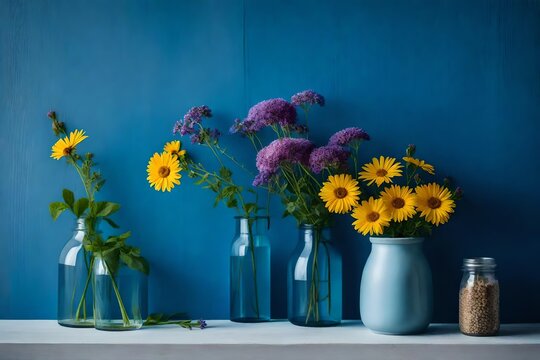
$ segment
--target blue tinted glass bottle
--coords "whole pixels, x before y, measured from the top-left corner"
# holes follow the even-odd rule
[[[269,321],[271,317],[270,312],[270,244],[267,234],[269,223],[269,217],[236,217],[236,232],[233,239],[230,257],[230,320],[237,322],[260,322]]]
[[[310,225],[302,225],[299,230],[299,242],[288,264],[288,318],[291,323],[301,326],[317,327],[334,326],[340,324],[342,317],[342,262],[340,254],[332,245],[330,241],[330,230],[317,228]]]
[[[84,249],[83,242],[86,233],[85,226],[85,218],[79,218],[72,236],[62,250],[59,258],[58,277],[58,324],[70,327],[94,327],[93,308],[93,291],[91,278],[92,274],[92,254]]]
[[[94,285],[94,306],[95,328],[99,330],[110,330],[114,331],[133,330],[141,328],[147,315],[147,279],[146,275],[139,271],[130,268],[123,264],[115,264],[102,258],[97,254],[95,258],[93,269]]]

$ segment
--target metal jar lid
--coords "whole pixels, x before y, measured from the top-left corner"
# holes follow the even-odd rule
[[[496,263],[494,258],[484,257],[479,257],[475,258],[465,258],[463,261],[463,269],[466,270],[494,270],[496,267]]]

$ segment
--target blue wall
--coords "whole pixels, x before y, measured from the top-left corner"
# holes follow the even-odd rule
[[[540,284],[538,223],[540,155],[540,1],[241,1],[160,1],[4,0],[0,2],[0,211],[0,318],[55,318],[57,257],[74,224],[68,215],[53,223],[48,213],[48,203],[58,199],[63,186],[83,192],[71,167],[49,158],[53,138],[46,112],[55,108],[71,128],[84,128],[90,136],[80,150],[93,150],[108,181],[101,196],[124,205],[116,220],[134,232],[134,240],[153,265],[150,280],[150,311],[189,311],[193,317],[220,318],[228,317],[228,254],[234,226],[231,212],[223,207],[211,208],[211,195],[187,180],[170,195],[156,192],[147,185],[145,170],[148,157],[170,139],[173,122],[193,105],[207,104],[214,110],[216,126],[226,132],[233,118],[243,116],[252,104],[270,97],[287,97],[308,87],[325,94],[328,106],[313,112],[314,138],[320,142],[342,127],[356,125],[366,129],[374,140],[363,148],[365,160],[380,152],[397,157],[408,143],[416,143],[420,156],[435,164],[440,175],[452,175],[467,193],[451,222],[435,231],[425,248],[435,274],[435,322],[456,322],[461,259],[470,256],[493,256],[498,260],[502,294],[502,319],[506,322],[540,322]],[[344,256],[344,317],[358,318],[359,277],[370,248],[368,240],[353,232],[347,219],[342,219],[335,236]],[[294,221],[280,219],[277,203],[272,231],[273,259],[273,317],[285,317],[285,264],[297,240]],[[227,147],[241,154],[248,144],[228,136]],[[254,164],[250,154],[242,157]]]

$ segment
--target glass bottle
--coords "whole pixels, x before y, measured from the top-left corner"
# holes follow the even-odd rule
[[[94,280],[94,306],[95,328],[99,330],[113,330],[117,331],[126,330],[133,330],[141,328],[147,315],[147,279],[146,275],[139,271],[130,268],[122,264],[111,264],[111,260],[106,261],[102,258],[96,255],[93,268]]]
[[[322,229],[309,225],[302,225],[299,230],[299,243],[288,264],[288,318],[291,323],[301,326],[320,327],[340,325],[342,317],[342,265],[341,254],[331,245],[329,229]]]
[[[496,261],[492,258],[476,258],[464,259],[463,266],[463,277],[461,283],[459,297],[459,324],[460,330],[464,335],[479,336],[491,336],[497,334],[500,326],[499,311],[499,284],[495,275]]]
[[[270,303],[270,253],[270,242],[267,235],[269,227],[269,217],[260,216],[256,217],[235,217],[236,223],[236,232],[233,239],[230,257],[230,320],[237,322],[262,322],[271,320]]]
[[[83,240],[85,236],[85,218],[79,218],[76,222],[76,226],[71,238],[66,244],[62,250],[59,258],[58,277],[58,324],[69,327],[94,327],[93,308],[93,296],[91,276],[92,276],[92,260],[91,253],[85,250],[83,244]]]

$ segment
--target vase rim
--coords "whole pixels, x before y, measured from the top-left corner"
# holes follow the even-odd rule
[[[388,237],[370,237],[370,242],[374,244],[382,244],[395,245],[410,244],[421,243],[425,240],[424,239],[423,237],[394,237],[396,238]]]
[[[240,216],[234,216],[234,219],[252,219],[256,220],[263,219],[270,219],[270,216],[242,216],[238,215]]]

